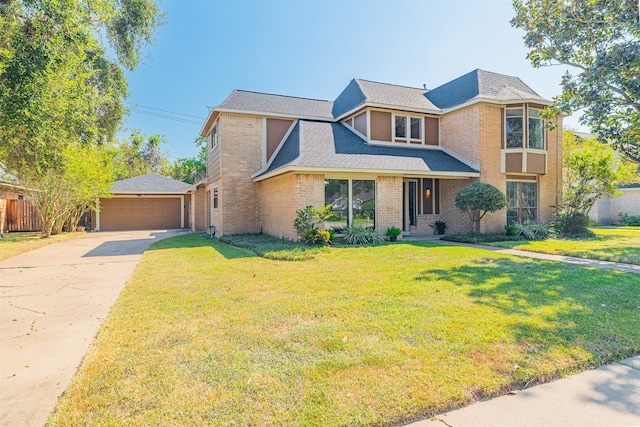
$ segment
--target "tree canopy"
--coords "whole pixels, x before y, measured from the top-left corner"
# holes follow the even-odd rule
[[[455,199],[455,205],[461,210],[467,213],[472,221],[473,225],[473,232],[476,233],[479,231],[479,221],[489,212],[495,212],[504,209],[507,205],[507,199],[504,193],[494,186],[490,184],[481,182],[475,182],[464,187],[457,192]]]
[[[186,158],[180,158],[170,164],[169,169],[172,178],[184,182],[193,184],[206,177],[206,139],[203,137],[199,137],[195,139],[194,143],[198,148],[198,154],[196,157]]]
[[[162,16],[154,0],[8,0],[0,2],[0,142],[0,162],[9,173],[32,180],[36,176],[43,176],[48,170],[59,168],[63,161],[65,148],[72,143],[92,144],[112,140],[124,113],[123,100],[127,93],[127,85],[124,75],[124,69],[133,70],[139,61],[142,46],[150,42],[152,35]]]
[[[563,205],[561,211],[566,212],[578,212],[586,215],[601,197],[613,197],[619,193],[617,189],[621,185],[634,183],[640,180],[637,164],[627,161],[616,154],[613,148],[594,139],[586,138],[578,138],[572,131],[565,131],[563,137]]]
[[[555,104],[548,116],[552,117],[558,113],[570,113],[582,110],[581,123],[588,125],[593,133],[600,141],[611,144],[624,155],[640,163],[640,65],[640,31],[639,8],[637,0],[513,0],[516,16],[511,21],[512,26],[525,30],[524,43],[530,49],[528,57],[534,67],[554,65],[565,65],[572,68],[562,78],[563,93],[554,99]]]

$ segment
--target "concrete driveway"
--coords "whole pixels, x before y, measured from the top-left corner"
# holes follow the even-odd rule
[[[43,426],[54,409],[59,397],[68,386],[102,323],[134,270],[143,253],[152,242],[184,233],[180,230],[161,231],[139,231],[90,233],[62,242],[53,244],[0,262],[0,426]]]

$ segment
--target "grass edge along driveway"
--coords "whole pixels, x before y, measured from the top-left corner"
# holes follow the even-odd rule
[[[376,246],[333,248],[306,262],[275,261],[256,257],[252,252],[190,234],[155,243],[145,255],[107,320],[48,425],[264,425],[385,425],[421,417],[528,384],[571,373],[640,352],[640,330],[637,326],[639,275],[515,257],[476,249],[416,242]]]

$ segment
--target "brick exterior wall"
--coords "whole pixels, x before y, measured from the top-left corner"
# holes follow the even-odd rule
[[[562,204],[562,169],[563,165],[562,134],[562,117],[558,117],[554,119],[557,125],[556,130],[552,131],[546,130],[547,156],[547,171],[546,175],[539,175],[539,181],[538,192],[539,190],[538,223],[544,223],[550,222],[555,219],[556,209],[553,207]]]
[[[440,146],[448,150],[449,152],[471,164],[477,166],[480,164],[481,152],[481,148],[478,144],[480,130],[479,103],[471,106],[452,112],[440,118]],[[497,125],[500,129],[500,118]]]
[[[206,228],[207,225],[206,220],[206,186],[202,184],[197,186],[196,191],[191,193],[192,197],[191,210],[191,229],[195,232],[202,232],[207,231]]]
[[[262,168],[262,149],[263,121],[261,117],[248,115],[223,113],[219,115],[220,131],[220,160],[221,178],[207,184],[207,190],[212,192],[210,200],[213,224],[217,226],[217,235],[249,233],[259,233],[261,225],[261,213],[259,197],[258,184],[252,181],[251,175]],[[218,186],[218,209],[213,209],[213,190],[214,186]]]
[[[481,153],[480,170],[480,181],[494,186],[506,194],[506,175],[500,172],[502,128],[502,108],[494,105],[482,103],[478,105],[479,121],[480,125],[479,130],[479,141],[477,144],[480,148]],[[484,233],[489,232],[502,232],[506,223],[506,209],[493,213],[487,213],[480,223],[480,232]],[[468,229],[472,230],[472,224],[470,220]]]
[[[279,176],[259,182],[259,189],[261,209],[263,213],[262,222],[262,231],[267,234],[293,240],[297,238],[295,229],[293,225],[298,207],[297,194],[297,185],[298,175],[290,174],[289,175]]]
[[[227,216],[221,205],[222,198],[221,191],[223,187],[223,179],[221,178],[206,186],[205,203],[208,203],[204,211],[209,213],[210,218],[208,218],[205,212],[205,228],[213,224],[216,228],[216,235],[221,236],[225,234],[225,225],[224,218]],[[214,208],[214,188],[218,186],[218,208]]]
[[[397,227],[402,229],[403,221],[403,179],[399,176],[378,176],[376,180],[376,229],[380,235],[384,235],[388,227]],[[403,236],[398,236],[399,240]]]
[[[417,225],[410,227],[411,235],[429,235],[434,233],[434,228],[430,227],[435,221],[440,220],[445,221],[447,227],[445,234],[467,233],[471,230],[472,224],[467,214],[464,213],[455,207],[455,196],[458,190],[474,181],[473,179],[458,180],[448,179],[440,179],[440,214],[421,214],[417,215]]]
[[[626,188],[621,190],[623,194],[612,198],[605,198],[598,200],[589,213],[590,218],[602,225],[616,225],[620,224],[620,213],[636,216],[640,216],[640,188]]]

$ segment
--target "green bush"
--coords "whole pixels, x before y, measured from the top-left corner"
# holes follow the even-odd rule
[[[385,241],[376,231],[366,227],[359,225],[352,225],[344,228],[343,233],[345,234],[344,241],[347,244],[358,245],[362,244],[366,244],[379,243]]]
[[[514,225],[510,225],[508,224],[506,225],[505,226],[505,234],[508,236],[517,236],[518,232],[518,228]]]
[[[572,211],[570,212],[564,212],[559,214],[556,220],[560,228],[560,234],[565,237],[593,237],[594,235],[588,228],[590,221],[589,216],[581,212]]]
[[[640,226],[640,215],[630,215],[622,213],[620,213],[620,222],[625,226]]]
[[[554,235],[555,231],[552,223],[541,224],[533,223],[528,224],[514,224],[518,231],[516,236],[523,237],[527,240],[545,240]]]

